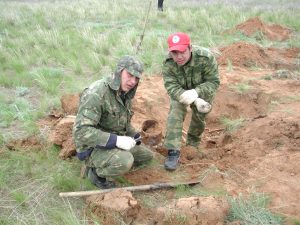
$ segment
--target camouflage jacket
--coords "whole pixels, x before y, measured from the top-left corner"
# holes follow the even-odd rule
[[[107,149],[114,148],[116,143],[117,135],[121,135],[134,136],[138,131],[133,128],[130,123],[133,113],[131,109],[132,102],[131,101],[135,94],[137,86],[128,92],[124,97],[124,103],[119,94],[120,81],[112,78],[106,78],[97,81],[92,84],[86,89],[83,92],[80,99],[80,103],[73,129],[73,136],[77,152],[83,152],[89,148],[105,148]]]
[[[186,90],[195,89],[200,97],[206,101],[210,102],[212,101],[216,91],[220,84],[218,69],[218,66],[215,58],[209,50],[205,48],[201,47],[193,46],[192,59],[186,64],[180,67],[169,55],[166,59],[163,66],[163,72],[164,84],[167,91],[170,97],[175,100],[178,100],[180,95]]]

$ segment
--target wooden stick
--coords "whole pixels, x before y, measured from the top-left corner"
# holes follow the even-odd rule
[[[146,26],[148,22],[149,14],[151,7],[152,1],[150,0],[149,3],[149,5],[147,13],[144,24],[143,32],[141,36],[140,37],[140,41],[137,46],[136,51],[136,53],[137,55],[140,49],[141,44],[142,44],[146,28]]]
[[[135,186],[127,187],[116,188],[97,190],[86,191],[74,192],[63,192],[59,193],[59,196],[62,197],[77,197],[88,196],[97,194],[101,194],[109,192],[120,189],[130,191],[143,191],[160,189],[165,188],[171,188],[176,187],[179,185],[193,185],[198,184],[201,182],[199,181],[189,181],[187,182],[175,183],[171,182],[163,183],[157,183],[146,185]]]

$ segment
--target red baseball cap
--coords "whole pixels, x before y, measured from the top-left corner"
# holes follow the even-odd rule
[[[178,32],[173,34],[168,37],[168,46],[169,46],[168,50],[170,51],[174,51],[176,50],[182,52],[186,50],[186,49],[190,44],[190,38],[187,34],[180,32]]]

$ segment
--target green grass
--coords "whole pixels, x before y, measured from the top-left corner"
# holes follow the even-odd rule
[[[282,219],[280,216],[276,215],[269,211],[266,207],[269,202],[269,197],[264,194],[260,194],[256,193],[251,196],[248,199],[241,196],[234,198],[229,199],[231,208],[230,207],[230,212],[227,218],[229,222],[236,221],[241,221],[245,225],[263,225],[267,224],[274,225],[282,225]]]
[[[1,196],[0,205],[1,209],[0,214],[0,218],[1,224],[21,224],[21,221],[26,224],[62,224],[59,221],[66,221],[63,224],[82,224],[79,219],[83,216],[75,208],[82,208],[83,204],[80,199],[74,200],[70,203],[67,199],[58,198],[58,192],[86,190],[95,188],[86,180],[79,178],[80,164],[77,160],[64,161],[58,160],[57,155],[58,149],[51,147],[46,147],[42,150],[32,152],[28,151],[24,152],[21,151],[13,152],[5,150],[1,153],[0,166],[0,184]],[[74,209],[70,209],[71,205],[75,207]]]
[[[207,189],[200,186],[196,186],[178,185],[180,186],[176,187],[175,193],[175,197],[178,198],[190,197],[195,196],[226,196],[228,193],[224,190],[220,188],[212,189]]]
[[[244,118],[241,118],[233,120],[226,117],[221,117],[220,119],[221,125],[222,123],[225,127],[225,131],[230,132],[234,132],[238,130],[238,129],[242,127],[245,120]]]
[[[251,86],[246,83],[238,83],[234,85],[231,85],[230,87],[231,89],[240,94],[244,94],[248,92],[251,88]]]

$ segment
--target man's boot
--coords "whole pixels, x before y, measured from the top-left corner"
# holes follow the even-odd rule
[[[96,168],[89,168],[88,172],[88,176],[87,176],[91,182],[92,183],[96,186],[101,189],[105,189],[114,188],[116,187],[116,184],[112,181],[107,180],[106,178],[100,177],[98,176],[96,172]]]
[[[175,150],[171,149],[169,150],[168,151],[168,155],[165,161],[165,169],[168,170],[176,170],[176,169],[178,162],[180,154],[180,151],[179,150]]]

